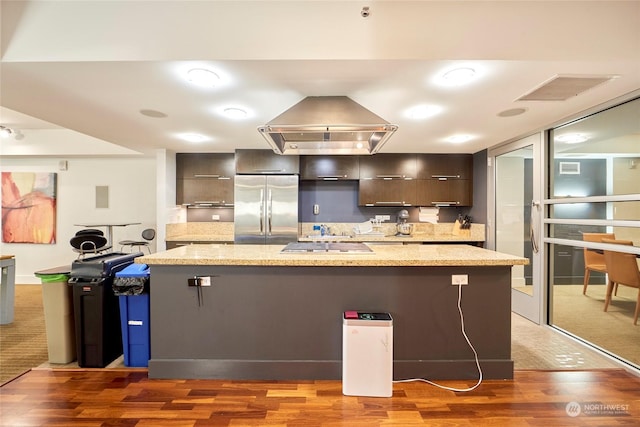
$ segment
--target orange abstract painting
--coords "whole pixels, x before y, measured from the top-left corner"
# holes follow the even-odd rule
[[[7,243],[29,243],[52,244],[56,242],[56,191],[57,173],[38,173],[2,172],[2,242]]]

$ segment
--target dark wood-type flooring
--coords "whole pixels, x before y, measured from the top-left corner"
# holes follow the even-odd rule
[[[473,391],[468,393],[446,391],[421,382],[394,384],[393,398],[354,397],[342,395],[341,381],[300,381],[149,380],[145,369],[98,369],[56,370],[39,369],[30,371],[0,388],[0,426],[131,426],[176,427],[181,426],[408,426],[415,425],[450,426],[640,426],[640,379],[621,369],[585,371],[516,371],[514,380],[488,380]],[[471,386],[475,382],[443,381],[446,385],[457,387]]]

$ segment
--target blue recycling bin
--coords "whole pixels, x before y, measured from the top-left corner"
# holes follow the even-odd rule
[[[113,285],[114,292],[119,298],[120,315],[125,367],[148,367],[150,356],[150,331],[149,320],[150,316],[149,289],[149,267],[145,264],[131,264],[131,265],[117,273]]]

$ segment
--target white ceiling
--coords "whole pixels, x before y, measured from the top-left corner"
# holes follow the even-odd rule
[[[236,148],[269,148],[256,129],[308,95],[347,95],[399,128],[381,152],[475,152],[540,129],[640,89],[640,1],[321,1],[301,0],[279,1],[11,1],[1,0],[0,125],[15,127],[23,137],[1,142],[4,154],[83,154],[90,151],[114,154],[147,153],[164,148],[180,152],[231,152]],[[515,101],[556,75],[617,75],[616,79],[564,101]],[[433,83],[439,74],[458,65],[476,68],[478,77],[469,85],[446,88]],[[217,87],[205,90],[188,84],[181,74],[193,66],[213,68],[223,79]],[[405,117],[406,110],[419,104],[442,107],[440,114],[419,122]],[[231,121],[219,115],[220,108],[241,107],[249,112],[247,119]],[[193,131],[211,137],[209,141],[197,144],[182,142],[176,135]],[[473,135],[471,142],[453,145],[443,140],[457,132]],[[525,107],[524,115],[499,118],[500,111]],[[167,117],[155,119],[139,113],[145,109],[163,112]],[[363,6],[370,7],[370,16],[364,19],[360,13]]]

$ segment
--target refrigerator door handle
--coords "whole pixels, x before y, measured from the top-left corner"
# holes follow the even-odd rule
[[[272,191],[270,188],[268,191],[268,199],[269,197],[268,204],[268,210],[267,214],[268,226],[268,235],[272,235],[272,216],[273,198]]]
[[[265,203],[264,196],[264,189],[261,189],[260,192],[259,216],[260,234],[260,235],[264,235],[264,207]]]

